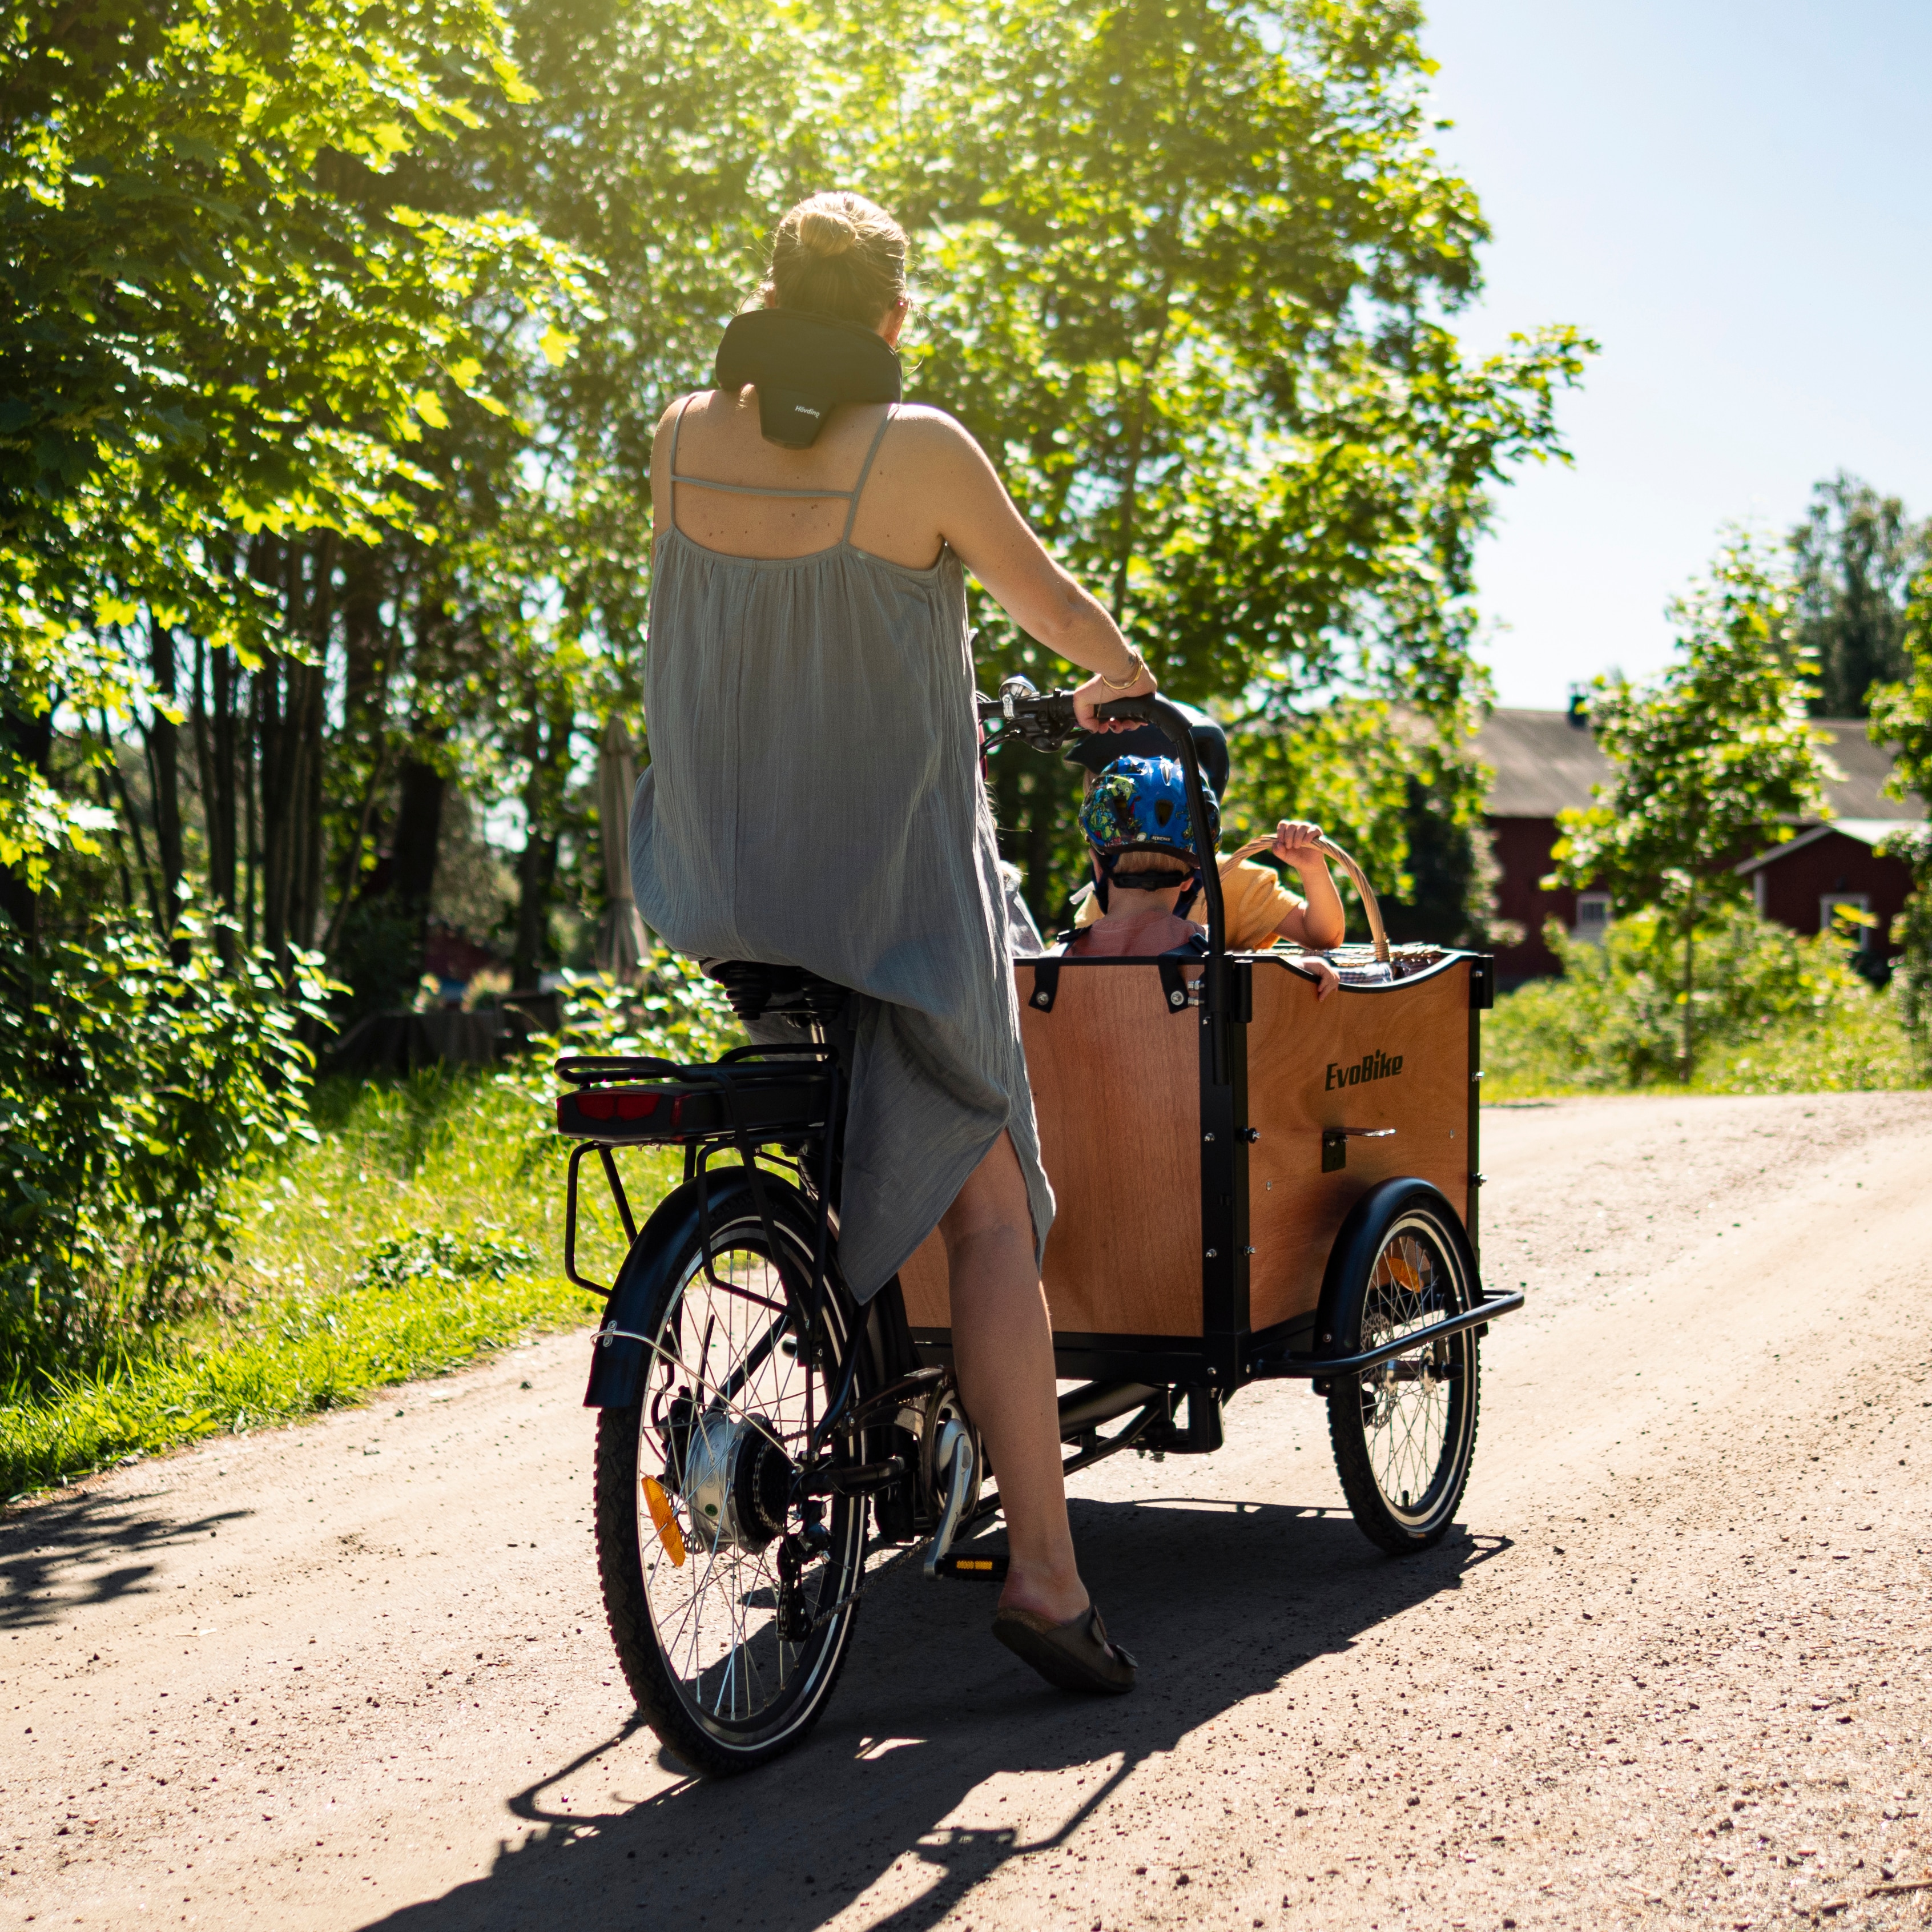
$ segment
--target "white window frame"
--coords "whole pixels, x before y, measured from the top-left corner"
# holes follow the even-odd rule
[[[1576,916],[1572,928],[1573,937],[1594,944],[1600,944],[1613,916],[1612,895],[1604,892],[1580,892],[1576,900]],[[1586,920],[1584,914],[1586,906],[1600,914],[1597,919]]]
[[[1850,891],[1821,894],[1820,899],[1820,933],[1829,934],[1834,931],[1833,909],[1839,905],[1850,906],[1868,914],[1871,911],[1869,894]],[[1876,927],[1860,927],[1858,950],[1864,950],[1879,944],[1880,938]]]

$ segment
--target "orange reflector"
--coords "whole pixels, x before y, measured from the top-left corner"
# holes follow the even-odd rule
[[[1384,1255],[1383,1259],[1385,1265],[1398,1283],[1410,1293],[1419,1294],[1422,1292],[1421,1284],[1417,1272],[1411,1264],[1398,1255],[1391,1252]]]
[[[662,1485],[654,1478],[647,1477],[640,1479],[646,1505],[658,1536],[674,1567],[681,1567],[686,1559],[687,1550],[672,1506]]]

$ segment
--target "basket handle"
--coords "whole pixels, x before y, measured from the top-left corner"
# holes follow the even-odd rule
[[[1370,927],[1377,962],[1387,964],[1391,957],[1378,898],[1361,866],[1346,850],[1324,836],[1316,841],[1318,849],[1342,867],[1358,890]],[[1273,835],[1246,842],[1223,863],[1233,864],[1271,848],[1275,842]]]

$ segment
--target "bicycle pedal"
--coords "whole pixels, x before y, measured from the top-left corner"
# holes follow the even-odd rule
[[[1003,1582],[1008,1574],[1009,1557],[1004,1553],[960,1555],[950,1552],[939,1558],[932,1572],[937,1577],[968,1580]]]

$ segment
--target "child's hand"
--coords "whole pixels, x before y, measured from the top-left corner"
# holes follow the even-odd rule
[[[1301,956],[1295,963],[1304,970],[1310,973],[1316,979],[1318,1004],[1324,1000],[1339,988],[1340,981],[1336,968],[1326,959],[1318,955],[1311,954]]]
[[[1323,859],[1317,843],[1324,836],[1321,826],[1307,822],[1282,820],[1280,822],[1271,848],[1274,856],[1283,862],[1299,867],[1304,863],[1319,864]]]

